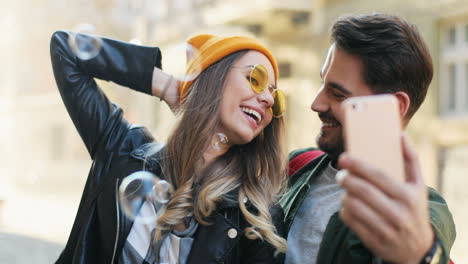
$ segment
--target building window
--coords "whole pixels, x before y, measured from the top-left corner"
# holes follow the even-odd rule
[[[298,12],[293,14],[291,18],[291,20],[294,25],[306,25],[309,23],[310,19],[310,13],[305,11],[301,11],[303,12]]]
[[[447,96],[448,97],[447,102],[447,108],[450,112],[455,110],[456,98],[456,64],[452,63],[453,64],[448,65],[448,89],[446,97]]]
[[[465,26],[465,42],[468,43],[468,24],[466,25]]]
[[[455,46],[456,40],[456,29],[453,27],[451,27],[448,31],[448,37],[447,41],[449,46]]]
[[[247,25],[246,26],[247,30],[256,36],[260,36],[262,34],[263,30],[263,25],[259,24],[249,24]]]
[[[287,62],[282,62],[278,63],[278,65],[280,78],[290,78],[292,74],[291,65],[291,63]]]
[[[441,63],[440,104],[440,109],[441,115],[453,117],[461,116],[465,117],[468,116],[468,19],[466,20],[442,26]]]

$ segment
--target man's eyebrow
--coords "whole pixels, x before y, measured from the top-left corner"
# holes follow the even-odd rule
[[[327,82],[328,85],[333,88],[338,90],[347,95],[352,95],[352,92],[348,90],[341,85],[335,82]]]

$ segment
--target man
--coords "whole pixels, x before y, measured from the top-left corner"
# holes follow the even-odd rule
[[[426,45],[415,26],[398,17],[378,14],[342,18],[334,23],[331,32],[332,43],[321,71],[322,85],[311,107],[322,121],[321,131],[317,139],[318,147],[325,153],[305,165],[290,178],[290,188],[283,196],[280,201],[286,215],[285,219],[288,232],[288,250],[285,263],[377,263],[381,261],[395,263],[440,263],[448,263],[450,250],[455,238],[455,229],[452,217],[443,198],[433,190],[424,185],[416,156],[404,136],[402,140],[406,172],[406,182],[402,183],[365,163],[345,154],[341,155],[344,151],[342,131],[343,115],[341,104],[346,98],[391,92],[398,100],[402,127],[406,126],[423,101],[433,75],[432,61]],[[291,152],[290,159],[312,149],[303,149]]]

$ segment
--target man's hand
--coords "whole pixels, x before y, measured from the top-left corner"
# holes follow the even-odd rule
[[[342,201],[342,207],[340,211],[340,215],[345,224],[355,232],[366,246],[376,255],[387,261],[398,263],[418,263],[430,249],[435,235],[430,223],[427,188],[424,183],[418,159],[415,152],[409,143],[407,137],[402,135],[402,147],[406,170],[406,181],[402,182],[385,174],[363,161],[358,160],[345,153],[339,158],[339,167],[347,171],[340,171],[336,178],[346,191]]]

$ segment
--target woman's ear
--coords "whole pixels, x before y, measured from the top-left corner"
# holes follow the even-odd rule
[[[406,92],[400,91],[397,92],[393,94],[397,99],[399,104],[399,109],[400,119],[402,120],[402,124],[405,125],[406,124],[408,120],[406,120],[406,115],[409,109],[411,101],[409,96]]]

